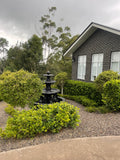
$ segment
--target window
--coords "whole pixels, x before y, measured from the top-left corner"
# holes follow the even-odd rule
[[[78,69],[77,78],[79,79],[83,79],[84,80],[85,79],[86,69],[86,55],[82,55],[84,56],[79,56],[78,59]]]
[[[112,70],[116,72],[120,73],[120,52],[112,52],[111,59],[111,70]]]
[[[93,54],[92,57],[92,61],[91,74],[91,81],[95,81],[93,80],[102,72],[103,64],[103,53],[99,54]]]

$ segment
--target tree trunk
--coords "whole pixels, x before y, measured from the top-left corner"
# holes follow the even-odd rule
[[[61,86],[61,93],[63,96],[63,86]]]

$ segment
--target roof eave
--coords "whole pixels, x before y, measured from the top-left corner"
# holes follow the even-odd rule
[[[68,49],[64,54],[64,56],[74,53],[89,37],[98,29],[101,29],[115,34],[120,35],[120,31],[112,28],[101,25],[96,23],[92,22],[82,33],[78,38]]]

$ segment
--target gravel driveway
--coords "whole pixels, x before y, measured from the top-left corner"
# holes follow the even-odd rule
[[[61,140],[66,139],[81,137],[86,137],[105,136],[116,135],[120,135],[120,113],[114,114],[112,113],[104,114],[90,113],[85,111],[83,106],[75,102],[70,100],[65,100],[69,103],[80,108],[80,116],[81,122],[79,126],[75,129],[63,129],[60,133],[54,134],[49,133],[47,134],[42,134],[31,139],[15,140],[16,139],[4,140],[0,139],[0,152],[9,150],[23,147],[32,145],[36,145],[42,143],[47,143]],[[4,112],[4,108],[6,107],[6,103],[2,102],[0,102],[0,127],[4,128],[5,126],[8,115]]]

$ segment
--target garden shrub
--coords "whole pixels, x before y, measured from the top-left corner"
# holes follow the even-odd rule
[[[103,96],[102,94],[103,101],[104,103],[106,108],[107,107],[109,110],[114,111],[120,111],[120,80],[112,80],[107,82],[106,82],[103,87]]]
[[[75,96],[67,95],[63,95],[63,97],[68,99],[73,100],[85,106],[97,106],[98,105],[94,100],[90,99],[85,96]]]
[[[104,114],[107,113],[111,112],[109,109],[104,106],[99,106],[97,107],[93,106],[89,106],[85,108],[85,110],[91,113],[93,112],[100,113]]]
[[[54,133],[59,132],[62,128],[66,127],[70,127],[74,128],[79,125],[80,120],[78,119],[80,118],[78,108],[71,105],[65,102],[60,102],[62,103],[57,103],[46,105],[39,105],[37,106],[37,110],[35,110],[36,107],[27,111],[23,110],[24,111],[17,111],[17,113],[12,115],[14,116],[12,118],[10,117],[8,118],[7,125],[5,129],[0,131],[0,136],[4,138],[11,138],[11,137],[19,139],[30,137],[33,137],[43,132],[49,132],[47,131]]]
[[[100,105],[102,102],[101,100],[102,98],[101,94],[98,92],[94,83],[85,82],[79,81],[69,80],[65,83],[64,88],[64,94],[69,95],[81,96],[85,96],[89,98],[90,99],[94,100],[96,102]]]
[[[42,83],[37,74],[33,74],[23,70],[19,70],[21,71],[13,72],[7,71],[0,75],[0,97],[6,102],[12,105],[13,106],[19,106],[24,107],[26,105],[33,105],[39,98],[42,93]]]
[[[103,86],[106,82],[111,80],[114,79],[118,79],[119,77],[118,73],[111,70],[107,70],[109,71],[105,71],[99,74],[95,80],[94,83],[95,81],[96,87],[99,91],[100,92],[102,93],[103,91]]]
[[[17,111],[14,109],[14,107],[9,104],[8,105],[5,109],[5,112],[10,115],[12,116],[16,114]]]

